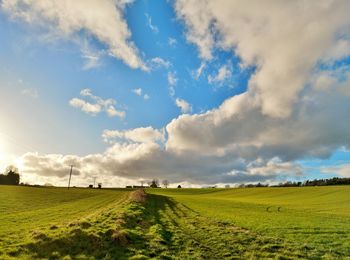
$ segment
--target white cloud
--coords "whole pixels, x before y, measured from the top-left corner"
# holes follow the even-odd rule
[[[89,0],[91,1],[77,0],[73,1],[67,0],[3,0],[0,8],[14,18],[19,18],[28,23],[46,28],[56,34],[60,34],[61,38],[67,38],[78,35],[79,33],[84,32],[94,37],[107,46],[110,55],[119,59],[132,68],[140,68],[147,71],[148,69],[139,56],[139,53],[133,42],[130,41],[131,33],[123,16],[124,8],[130,1],[117,0],[113,1],[109,0]]]
[[[175,87],[177,83],[178,79],[175,72],[168,72],[167,77],[168,82],[169,86],[169,93],[171,97],[174,97],[175,95]]]
[[[87,70],[99,67],[102,65],[101,58],[104,53],[103,51],[98,51],[93,49],[86,40],[82,42],[84,43],[79,44],[81,45],[81,50],[82,54],[81,56],[84,60],[85,58],[85,63],[83,67],[84,70]]]
[[[133,89],[132,92],[134,93],[138,96],[142,96],[143,90],[140,88],[135,88],[137,89]],[[151,97],[147,94],[143,94],[143,99],[145,100],[147,100]]]
[[[277,118],[288,117],[291,113],[299,95],[306,86],[310,74],[319,61],[331,55],[334,58],[345,55],[348,51],[347,44],[341,43],[332,54],[331,50],[340,36],[345,39],[349,38],[350,22],[348,11],[350,7],[350,1],[317,1],[301,2],[297,1],[283,2],[267,1],[262,4],[259,0],[242,3],[234,0],[200,1],[177,0],[175,6],[177,14],[187,25],[187,39],[197,45],[201,56],[205,60],[212,59],[213,48],[221,48],[225,50],[231,50],[242,60],[242,66],[252,66],[256,67],[255,73],[249,81],[249,92],[258,99],[260,108],[264,114]]]
[[[176,106],[178,106],[181,110],[182,113],[187,113],[192,111],[192,106],[186,101],[182,99],[178,98],[176,98],[175,102]]]
[[[125,118],[125,111],[122,111],[116,110],[114,106],[112,105],[111,105],[107,107],[106,110],[107,115],[110,117],[118,116],[120,118]]]
[[[140,88],[136,88],[138,89],[133,89],[132,92],[139,96],[143,95],[142,94],[142,89]]]
[[[97,104],[93,104],[81,99],[77,98],[74,98],[69,101],[69,103],[70,105],[76,108],[80,108],[82,111],[92,115],[95,115],[101,112],[102,108],[101,105]]]
[[[36,99],[40,96],[39,95],[37,89],[33,88],[24,88],[26,89],[22,89],[21,92],[22,95],[26,96]]]
[[[141,128],[137,128],[129,130],[122,131],[114,130],[104,130],[102,136],[104,141],[109,143],[116,138],[120,140],[127,140],[127,141],[143,143],[158,142],[158,141],[163,142],[165,141],[165,134],[164,129],[159,130],[151,127],[139,127]]]
[[[229,65],[224,65],[222,66],[221,66],[216,75],[209,75],[208,78],[208,82],[209,84],[218,83],[222,83],[226,80],[230,78],[232,75],[232,73],[228,66]]]
[[[167,78],[168,80],[168,84],[171,86],[176,86],[178,79],[176,76],[176,73],[174,72],[168,72]]]
[[[205,70],[206,64],[205,62],[201,62],[201,65],[196,69],[198,70],[192,71],[192,75],[194,79],[198,80],[201,75],[202,75],[204,68]]]
[[[69,104],[73,107],[81,109],[82,111],[86,113],[94,116],[98,114],[103,111],[105,111],[108,116],[111,117],[117,116],[120,118],[124,118],[125,116],[125,111],[118,110],[115,108],[116,102],[114,99],[103,99],[100,97],[93,95],[90,89],[83,89],[80,93],[81,96],[84,97],[91,99],[92,102],[90,102],[80,98],[72,98],[69,102]]]
[[[341,177],[350,177],[350,164],[343,164],[339,165],[326,167],[321,167],[321,172],[324,173],[331,174],[335,174]]]
[[[160,68],[159,67],[169,68],[171,65],[171,63],[170,62],[159,57],[154,57],[156,58],[152,58],[151,62],[153,63],[154,67]]]
[[[157,34],[159,31],[158,27],[153,24],[152,23],[152,19],[149,14],[146,13],[145,15],[147,20],[147,24],[149,28],[150,28],[153,33]]]
[[[177,40],[175,38],[169,37],[168,40],[168,44],[171,46],[175,46],[177,44]]]

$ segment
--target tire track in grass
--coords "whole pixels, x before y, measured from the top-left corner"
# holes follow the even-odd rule
[[[312,250],[298,245],[292,245],[285,241],[275,238],[267,237],[233,225],[227,222],[218,221],[202,216],[184,205],[164,196],[156,195],[149,195],[149,208],[153,210],[147,214],[154,216],[152,226],[157,226],[159,233],[165,234],[168,232],[172,236],[163,237],[163,240],[154,240],[150,239],[150,248],[158,248],[158,255],[153,252],[151,257],[168,257],[172,259],[254,259],[259,258],[272,259],[270,258],[293,259],[312,258]],[[163,245],[156,245],[161,241]],[[165,248],[164,244],[168,245]]]

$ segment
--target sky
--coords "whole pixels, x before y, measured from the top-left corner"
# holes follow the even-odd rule
[[[86,186],[93,182],[94,177],[106,187],[131,185],[156,178],[169,180],[172,186],[183,185],[187,187],[264,182],[300,181],[317,178],[350,177],[350,4],[348,0],[288,1],[182,0],[155,1],[145,0],[0,0],[0,171],[12,164],[18,167],[23,182],[34,184],[49,183],[60,186],[67,185],[70,165],[74,165],[71,185]]]

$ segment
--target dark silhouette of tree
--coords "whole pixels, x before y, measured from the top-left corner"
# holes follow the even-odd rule
[[[18,172],[18,169],[14,166],[11,165],[7,167],[4,174],[0,174],[0,184],[9,185],[19,185],[20,181],[20,176]]]
[[[177,188],[182,188],[181,185],[178,185]]]
[[[150,183],[149,187],[150,186],[152,188],[158,188],[159,186],[159,181],[157,179],[153,179]]]
[[[165,188],[167,188],[169,184],[169,181],[167,180],[163,180],[162,183]]]

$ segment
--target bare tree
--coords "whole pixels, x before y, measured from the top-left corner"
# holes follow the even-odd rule
[[[162,183],[165,188],[167,188],[169,184],[169,181],[167,180],[163,180]]]
[[[143,186],[145,182],[146,181],[142,180],[139,182],[141,183],[141,187],[143,187]]]
[[[158,188],[159,186],[159,181],[157,179],[153,179],[149,184],[150,187],[153,188]]]

